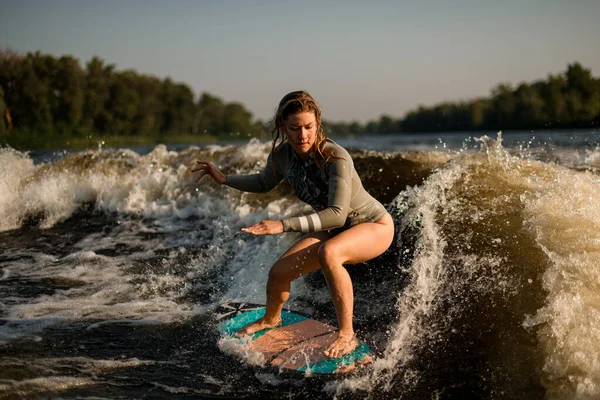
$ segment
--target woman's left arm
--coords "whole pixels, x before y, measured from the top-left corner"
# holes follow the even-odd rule
[[[318,212],[304,216],[294,217],[282,220],[264,220],[241,230],[244,232],[256,235],[270,235],[282,233],[288,231],[308,232],[323,231],[343,226],[347,218],[351,197],[351,191],[353,163],[348,155],[348,159],[336,159],[328,165],[329,178],[328,183],[329,188],[328,199],[328,207]]]

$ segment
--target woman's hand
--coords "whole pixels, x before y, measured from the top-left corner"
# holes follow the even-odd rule
[[[198,176],[193,181],[198,182],[206,175],[211,176],[214,180],[220,184],[226,183],[226,176],[209,161],[198,160],[197,163],[198,165],[190,170],[194,173],[199,172]]]
[[[255,235],[271,235],[283,233],[283,222],[278,220],[264,220],[246,228],[242,228],[241,231]]]

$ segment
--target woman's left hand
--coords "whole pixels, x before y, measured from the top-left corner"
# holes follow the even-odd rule
[[[278,220],[264,220],[246,228],[242,228],[241,231],[255,235],[271,235],[283,233],[283,222]]]

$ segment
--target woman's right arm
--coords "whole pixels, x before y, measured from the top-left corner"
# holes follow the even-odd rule
[[[192,168],[191,172],[196,173],[194,172],[199,172],[198,176],[193,180],[198,183],[204,176],[208,175],[212,177],[215,181],[221,184],[226,183],[227,179],[225,175],[218,169],[211,162],[202,160],[198,160],[196,167]]]
[[[273,167],[272,157],[269,155],[265,168],[259,174],[241,175],[225,175],[220,171],[211,163],[207,161],[196,161],[199,165],[191,171],[196,172],[200,171],[200,174],[195,178],[196,183],[206,175],[209,175],[217,182],[242,191],[249,192],[260,193],[267,192],[274,188],[283,178]]]

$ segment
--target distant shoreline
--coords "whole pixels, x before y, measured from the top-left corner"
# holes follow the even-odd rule
[[[125,146],[159,143],[216,142],[233,138],[270,138],[271,123],[255,119],[241,102],[224,102],[220,97],[205,92],[198,95],[186,84],[142,74],[132,70],[119,71],[96,56],[84,66],[71,56],[56,57],[38,52],[24,55],[0,50],[0,143],[22,150],[48,148],[95,147],[103,141]],[[517,85],[501,84],[491,90],[491,95],[466,101],[440,103],[432,106],[419,106],[401,118],[384,115],[368,123],[322,121],[325,132],[333,136],[376,134],[483,131],[553,129],[596,129],[600,127],[600,79],[593,76],[590,70],[576,62],[569,65],[564,73],[549,76],[544,80]]]
[[[105,149],[140,147],[156,146],[162,144],[172,146],[200,146],[213,144],[222,145],[237,143],[245,143],[253,138],[265,142],[269,142],[271,138],[236,135],[227,136],[216,137],[208,135],[201,136],[191,135],[158,135],[150,137],[121,136],[111,135],[103,136],[99,135],[82,138],[58,139],[51,141],[45,141],[37,146],[20,142],[15,147],[9,142],[0,142],[0,147],[10,147],[21,152],[34,151],[79,151]],[[338,138],[349,139],[356,138],[367,139],[371,136],[428,137],[426,138],[449,136],[469,136],[472,132],[473,136],[486,135],[496,135],[499,131],[491,130],[476,130],[471,131],[416,132],[382,133],[368,133],[345,135],[338,135],[334,134],[328,135],[334,139]],[[516,135],[530,134],[534,136],[538,134],[555,135],[563,135],[571,132],[578,135],[597,135],[600,142],[600,128],[570,128],[568,129],[517,129],[501,131],[504,137]]]

